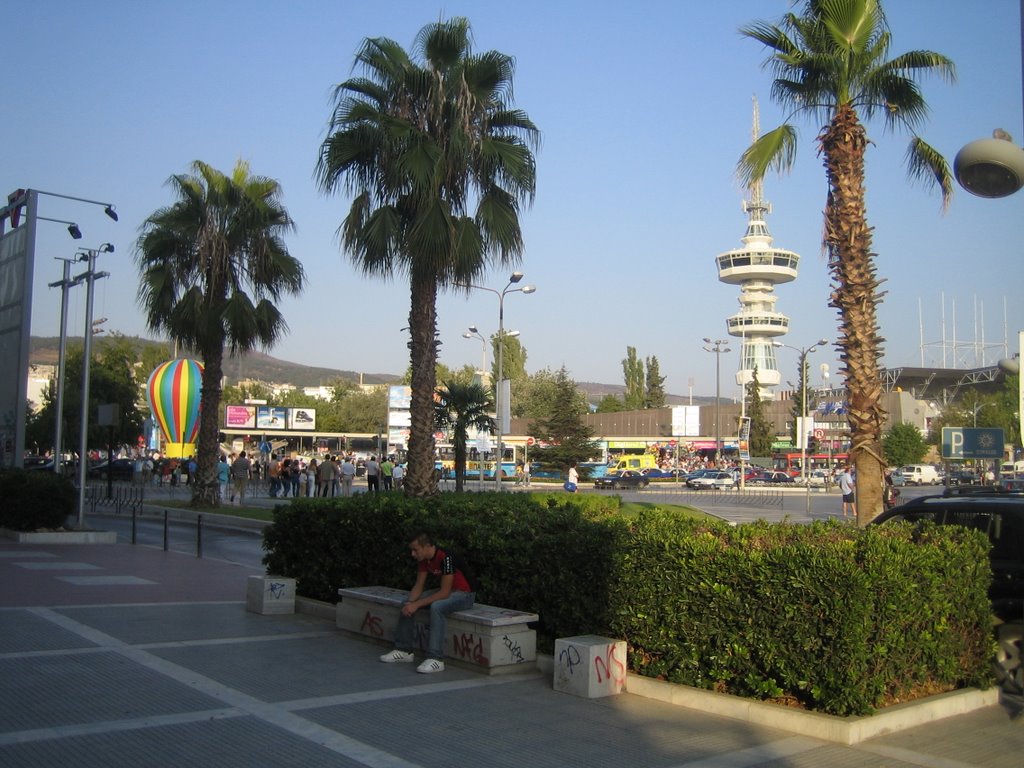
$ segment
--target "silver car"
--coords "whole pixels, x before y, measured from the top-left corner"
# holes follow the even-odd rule
[[[691,478],[687,480],[687,486],[691,488],[700,490],[716,488],[719,489],[730,489],[736,487],[736,480],[730,472],[720,471],[718,472],[710,472]]]

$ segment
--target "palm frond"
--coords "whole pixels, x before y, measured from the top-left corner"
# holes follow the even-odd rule
[[[908,174],[911,180],[924,183],[928,186],[937,186],[940,191],[943,212],[947,211],[954,191],[954,178],[950,168],[943,155],[919,137],[915,136],[910,143],[907,153]]]
[[[738,163],[736,171],[739,179],[746,186],[763,178],[770,168],[782,173],[792,167],[796,155],[797,137],[795,128],[788,124],[783,124],[761,136],[745,150]]]

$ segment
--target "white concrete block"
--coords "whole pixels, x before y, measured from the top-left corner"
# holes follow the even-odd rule
[[[627,676],[627,645],[625,641],[594,635],[586,635],[556,639],[554,654],[554,690],[586,698],[598,698],[623,692]]]
[[[254,575],[248,577],[246,606],[248,611],[263,614],[290,614],[295,612],[296,579],[270,575],[264,576]]]

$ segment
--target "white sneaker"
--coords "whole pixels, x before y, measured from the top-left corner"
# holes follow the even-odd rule
[[[395,649],[379,657],[381,662],[390,663],[401,662],[405,663],[414,662],[414,654]]]
[[[416,668],[418,673],[428,674],[440,672],[444,671],[445,665],[443,661],[432,659],[427,659]]]

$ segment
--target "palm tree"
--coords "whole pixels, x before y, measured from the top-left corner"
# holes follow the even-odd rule
[[[880,440],[884,417],[879,366],[881,347],[876,311],[880,296],[866,213],[864,159],[869,140],[861,118],[883,117],[886,128],[905,128],[913,135],[907,157],[911,178],[938,183],[945,208],[953,191],[952,176],[944,158],[915,133],[928,112],[914,75],[934,73],[951,82],[956,77],[952,61],[932,51],[911,51],[889,59],[890,31],[879,0],[806,0],[801,14],[787,13],[778,25],[759,21],[740,30],[742,34],[764,44],[771,51],[765,66],[775,74],[771,95],[792,114],[807,113],[824,124],[817,139],[826,170],[828,191],[824,214],[824,242],[834,283],[829,305],[839,310],[840,324],[839,347],[847,383],[853,459],[857,468],[858,521],[862,526],[881,511],[884,460]],[[787,170],[796,158],[796,131],[787,122],[757,139],[744,153],[738,165],[739,174],[747,184],[762,178],[768,169]]]
[[[461,492],[464,486],[467,458],[468,429],[473,426],[479,430],[494,432],[495,425],[491,414],[495,408],[494,402],[488,390],[479,383],[464,384],[449,380],[445,382],[438,394],[439,398],[435,405],[435,422],[438,428],[451,428],[455,455],[456,492]]]
[[[518,212],[522,201],[532,201],[535,189],[534,149],[540,134],[525,113],[511,107],[514,61],[496,50],[477,55],[471,51],[469,22],[456,18],[424,26],[414,44],[415,61],[396,43],[383,37],[365,40],[355,59],[363,74],[337,85],[329,134],[322,144],[316,173],[323,193],[345,192],[352,195],[351,205],[339,231],[342,246],[364,274],[387,279],[400,272],[410,279],[411,424],[405,485],[408,495],[423,496],[438,492],[434,470],[433,399],[436,382],[437,338],[436,299],[440,288],[464,288],[491,266],[509,267],[518,263],[524,250]]]
[[[217,463],[219,454],[218,415],[225,344],[235,354],[273,345],[288,328],[275,303],[285,294],[299,294],[305,279],[301,263],[290,255],[281,237],[295,226],[280,201],[281,186],[272,179],[250,175],[248,164],[239,160],[229,177],[200,161],[192,163],[192,175],[173,175],[168,182],[179,198],[172,205],[159,209],[146,220],[136,246],[136,259],[142,274],[138,296],[150,329],[170,336],[197,351],[203,363],[200,429],[197,448],[198,481],[193,487],[192,506],[216,506],[218,502]]]

